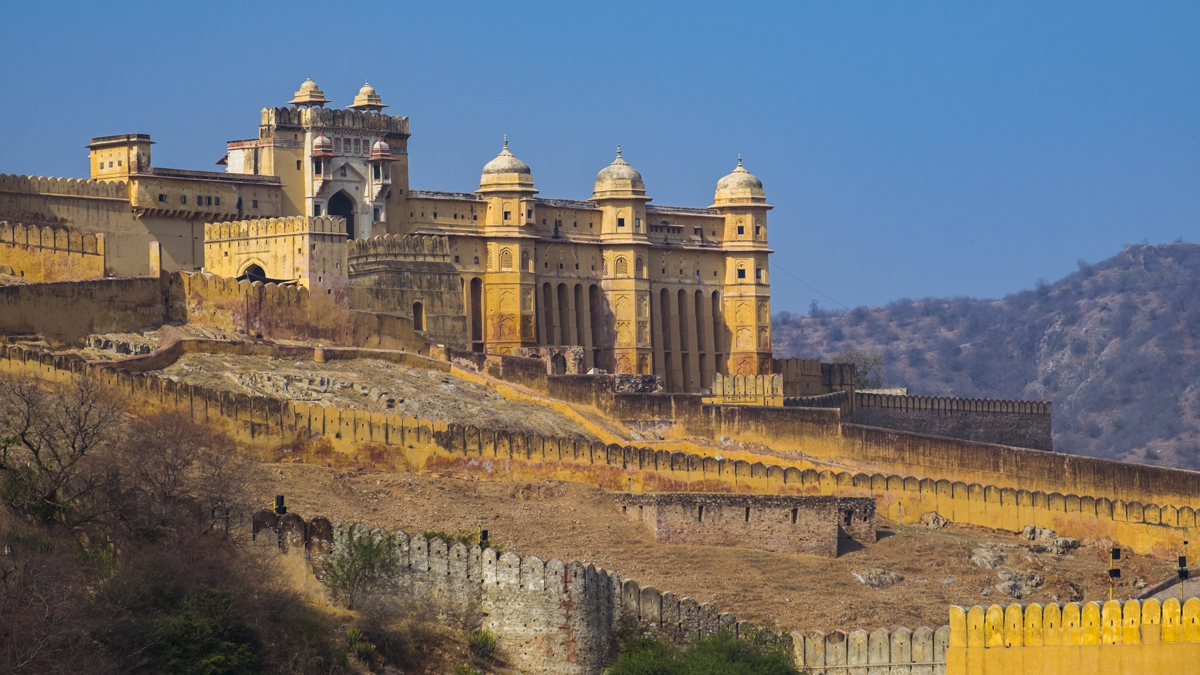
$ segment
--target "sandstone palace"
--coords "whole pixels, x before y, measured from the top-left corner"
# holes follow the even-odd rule
[[[579,367],[617,373],[659,375],[666,391],[695,392],[710,386],[716,374],[757,375],[771,373],[767,203],[762,182],[741,165],[717,181],[712,205],[695,207],[654,205],[641,174],[616,151],[615,159],[598,171],[589,201],[540,197],[530,166],[511,153],[506,139],[499,154],[485,164],[475,192],[442,192],[409,188],[409,118],[384,113],[385,104],[368,84],[346,109],[333,109],[314,81],[306,80],[287,107],[265,108],[255,138],[228,142],[223,173],[154,167],[149,135],[125,134],[91,139],[91,181],[0,176],[0,220],[34,226],[101,236],[103,266],[89,269],[93,276],[144,276],[153,264],[168,272],[199,272],[324,290],[356,309],[410,317],[415,329],[448,346],[497,355],[525,348],[581,346]],[[7,260],[14,274],[31,282],[86,278],[86,272]],[[396,255],[394,238],[409,235],[445,237],[428,255]],[[344,225],[313,233],[314,218],[344,218]],[[301,226],[267,223],[287,217],[308,217]]]

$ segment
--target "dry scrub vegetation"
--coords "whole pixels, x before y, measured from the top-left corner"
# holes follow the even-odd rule
[[[883,528],[878,544],[831,559],[744,549],[657,543],[649,530],[624,518],[612,500],[593,485],[552,481],[529,483],[482,482],[449,477],[330,469],[296,464],[277,464],[267,468],[272,491],[285,494],[293,510],[306,516],[318,515],[411,532],[489,530],[490,538],[509,553],[594,563],[643,584],[715,604],[740,618],[801,631],[937,626],[947,623],[947,606],[1015,602],[1004,590],[1019,586],[1029,591],[1021,602],[1108,599],[1108,541],[1060,554],[1045,550],[1045,541],[1031,541],[1020,534],[952,524],[942,529],[891,525]],[[1142,581],[1152,584],[1171,575],[1169,562],[1127,554],[1118,597],[1136,596]],[[860,582],[855,573],[869,580],[874,569],[904,579],[881,589]]]
[[[173,413],[138,418],[126,414],[121,400],[95,380],[86,377],[59,387],[28,378],[0,379],[0,673],[295,673],[356,673],[400,663],[409,672],[444,672],[468,659],[464,629],[433,624],[422,607],[399,598],[361,598],[364,612],[352,612],[332,604],[308,583],[312,575],[261,538],[256,545],[249,536],[249,516],[263,499],[263,465],[240,456],[228,438]]]

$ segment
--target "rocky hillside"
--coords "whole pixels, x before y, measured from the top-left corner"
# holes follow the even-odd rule
[[[1093,265],[1080,261],[1079,270],[1060,280],[993,301],[967,298],[898,300],[884,307],[860,307],[845,313],[812,308],[809,316],[782,314],[774,319],[775,350],[778,356],[831,357],[854,349],[881,357],[884,386],[906,386],[912,394],[1051,400],[1054,405],[1054,449],[1065,452],[1200,470],[1200,245],[1180,243],[1164,246],[1132,245],[1108,260]]]

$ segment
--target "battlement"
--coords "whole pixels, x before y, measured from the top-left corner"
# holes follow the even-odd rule
[[[285,127],[310,127],[346,129],[359,129],[386,135],[401,136],[407,138],[410,134],[408,117],[344,109],[275,107],[277,108],[263,108],[261,122],[263,126]],[[394,154],[403,148],[392,148]]]
[[[946,655],[948,672],[977,673],[984,675],[1000,675],[1025,672],[1104,672],[1119,675],[1177,672],[1181,664],[1194,663],[1200,656],[1200,599],[1193,597],[1183,602],[1173,597],[1161,602],[1154,599],[1138,600],[1057,604],[999,605],[949,608],[950,642]]]
[[[448,239],[443,236],[409,235],[392,235],[388,234],[349,242],[348,258],[351,264],[383,260],[427,261],[447,262],[450,249]]]
[[[817,359],[787,358],[789,359],[772,359],[772,371],[783,376],[785,395],[789,397],[805,397],[826,394],[836,391],[853,391],[857,374],[853,364],[843,364],[823,363]]]
[[[129,185],[124,181],[102,181],[98,180],[0,174],[0,192],[63,196],[99,199],[129,200]]]
[[[784,402],[784,383],[782,375],[730,375],[714,374],[711,397],[704,397],[704,404],[732,405],[782,406]]]
[[[344,218],[332,216],[292,216],[290,217],[208,223],[204,224],[204,237],[206,242],[248,239],[276,236],[292,236],[306,234],[346,234],[346,222]]]
[[[75,253],[104,256],[104,234],[82,234],[68,228],[47,226],[39,227],[34,225],[26,226],[19,223],[11,224],[6,221],[0,221],[0,243],[41,248]]]
[[[922,410],[956,412],[1007,413],[1051,415],[1051,402],[1014,400],[974,399],[947,397],[900,395],[855,392],[855,403],[857,407],[874,407],[901,410]]]

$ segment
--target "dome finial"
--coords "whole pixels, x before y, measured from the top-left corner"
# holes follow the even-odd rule
[[[622,156],[622,153],[620,144],[617,145],[616,154],[616,155],[619,160]]]
[[[739,152],[738,157],[738,168],[743,168],[742,156]]]
[[[506,136],[506,133],[503,137],[503,149],[507,151],[508,145],[507,134]]]

